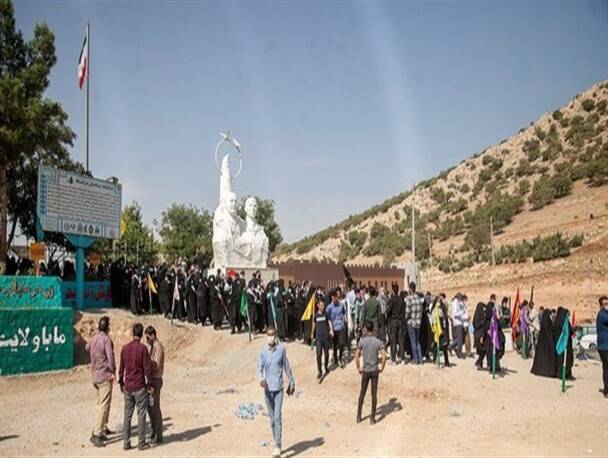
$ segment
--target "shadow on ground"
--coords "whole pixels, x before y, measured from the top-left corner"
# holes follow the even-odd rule
[[[292,458],[305,452],[313,448],[322,446],[325,442],[324,438],[320,437],[312,440],[306,441],[302,441],[295,444],[284,450],[282,456],[288,458]]]

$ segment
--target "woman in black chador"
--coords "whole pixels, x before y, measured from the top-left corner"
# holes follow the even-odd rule
[[[556,345],[561,334],[564,322],[568,314],[568,310],[560,306],[557,311],[553,325],[553,338]],[[567,354],[566,359],[566,379],[570,380],[574,380],[572,373],[573,359],[572,334],[572,327],[569,326],[570,331],[568,335],[566,350]],[[561,379],[562,376],[562,368],[564,360],[564,354],[560,355],[556,355],[556,376]]]
[[[540,327],[538,342],[535,349],[533,365],[530,372],[539,376],[552,377],[556,377],[557,357],[553,332],[553,324],[551,320],[551,310],[545,310],[541,316]]]
[[[489,329],[491,317],[486,304],[479,302],[476,308],[473,319],[474,333],[474,346],[478,354],[478,358],[475,364],[479,371],[483,369],[483,361],[486,354],[486,339],[489,339],[487,334]]]

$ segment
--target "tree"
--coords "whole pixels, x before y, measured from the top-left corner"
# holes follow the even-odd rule
[[[270,253],[273,253],[279,244],[284,240],[279,226],[275,219],[275,202],[271,199],[263,199],[256,197],[258,208],[256,219],[257,223],[264,227],[264,230],[269,240],[269,249]],[[240,201],[237,212],[241,218],[245,219],[246,216],[244,207],[247,197],[243,197]]]
[[[67,158],[67,145],[72,146],[75,135],[66,124],[67,116],[59,104],[42,96],[49,85],[49,73],[56,61],[53,33],[46,24],[36,24],[33,37],[29,42],[25,41],[21,32],[16,29],[13,4],[8,0],[0,0],[0,263],[4,265],[7,248],[7,222],[9,209],[8,172],[18,164],[41,161],[46,157]],[[14,216],[13,221],[18,220],[20,216]]]
[[[137,202],[133,202],[125,206],[122,213],[122,220],[126,227],[121,237],[120,242],[123,254],[126,251],[127,262],[140,264],[145,263],[152,264],[155,260],[155,251],[152,239],[152,233],[149,227],[144,224],[142,220],[141,207]]]
[[[172,263],[179,257],[198,263],[203,266],[208,266],[213,257],[212,240],[213,216],[206,210],[200,209],[194,206],[174,203],[162,213],[161,226],[159,232],[163,240],[162,251],[168,261]]]

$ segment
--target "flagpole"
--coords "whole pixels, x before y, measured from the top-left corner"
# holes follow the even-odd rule
[[[437,367],[440,368],[439,355],[439,343],[436,343],[436,357]]]
[[[568,346],[567,343],[565,348],[564,355],[564,356],[562,368],[562,393],[564,393],[566,389],[565,382],[566,369],[567,351]],[[565,318],[568,319],[568,317]]]
[[[85,124],[86,128],[85,135],[86,135],[85,142],[85,153],[86,159],[85,166],[87,174],[90,170],[89,163],[89,109],[90,105],[89,98],[89,87],[90,83],[89,79],[90,67],[90,25],[87,21],[87,36],[86,77],[86,103]]]

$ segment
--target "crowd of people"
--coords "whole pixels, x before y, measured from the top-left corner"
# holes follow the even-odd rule
[[[499,302],[493,293],[486,302],[477,303],[472,314],[466,294],[458,293],[449,299],[444,293],[419,292],[415,283],[410,283],[404,291],[395,283],[388,289],[359,284],[347,277],[343,285],[328,290],[308,282],[263,281],[261,273],[256,272],[247,278],[245,272],[212,272],[180,261],[174,265],[144,266],[137,268],[118,262],[94,270],[89,266],[88,273],[111,281],[112,304],[129,308],[135,314],[160,313],[169,318],[212,327],[217,331],[228,327],[232,333],[267,334],[267,344],[260,353],[257,375],[264,392],[275,444],[273,455],[279,456],[281,447],[281,409],[283,398],[283,372],[289,380],[287,394],[293,394],[296,385],[282,341],[299,341],[315,348],[317,379],[320,384],[333,369],[344,369],[352,359],[362,378],[356,418],[360,423],[365,396],[370,385],[372,402],[370,422],[374,423],[380,374],[387,363],[419,365],[429,363],[446,368],[455,366],[449,359],[475,358],[474,367],[497,375],[507,371],[500,362],[509,342],[523,359],[533,359],[531,371],[535,375],[573,380],[572,368],[575,355],[573,340],[577,327],[567,308],[549,309],[535,306],[533,298],[519,302],[519,294],[513,306],[507,296]],[[152,427],[151,442],[156,445],[162,443],[162,416],[160,409],[164,353],[153,326],[144,330],[139,322],[133,329],[133,341],[122,349],[117,379],[125,398],[124,431],[124,447],[129,450],[130,424],[133,413],[137,408],[139,448],[144,449],[149,446],[145,436],[145,416],[149,415]],[[111,387],[116,377],[113,349],[108,337],[109,319],[105,317],[99,322],[99,333],[87,346],[91,356],[93,381],[98,397],[98,415],[90,442],[97,446],[103,446],[108,435],[107,422],[111,399]],[[608,298],[602,295],[597,320],[597,346],[603,366],[603,395],[608,399]],[[74,267],[64,265],[59,274],[69,276]],[[57,265],[46,270],[57,273]],[[142,345],[144,333],[149,347]]]

